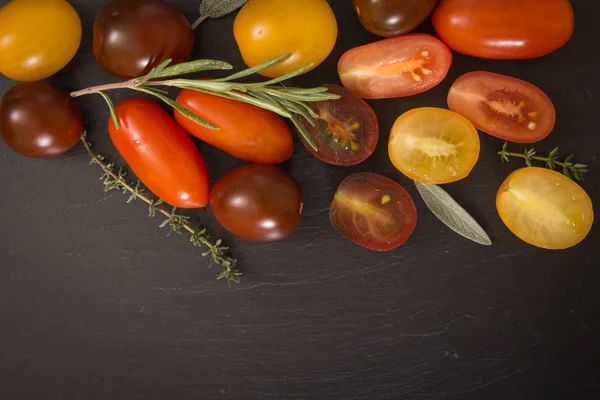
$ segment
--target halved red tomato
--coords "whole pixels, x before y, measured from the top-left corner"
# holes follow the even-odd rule
[[[416,226],[417,218],[415,205],[409,193],[398,183],[386,177],[372,173],[356,173],[344,179],[337,189],[330,207],[330,222],[341,234],[360,246],[377,251],[387,251],[398,247],[410,237]]]
[[[452,54],[448,47],[438,39],[428,34],[410,34],[402,36],[386,39],[352,49],[343,54],[338,63],[338,72],[344,87],[353,93],[365,99],[391,98],[408,96],[424,92],[436,86],[445,78],[452,62]]]
[[[448,105],[451,110],[462,115],[471,121],[478,129],[491,135],[508,141],[522,143],[531,143],[539,141],[548,136],[555,124],[555,111],[552,101],[543,91],[528,82],[515,78],[489,72],[476,71],[464,74],[456,80],[450,89],[448,96]]]
[[[363,161],[372,154],[377,144],[379,135],[379,127],[377,118],[371,107],[360,98],[337,85],[324,85],[328,88],[328,92],[340,95],[340,99],[312,103],[311,107],[319,116],[314,127],[305,120],[302,122],[309,135],[318,148],[317,152],[301,137],[304,145],[315,157],[329,164],[344,166],[354,165]]]

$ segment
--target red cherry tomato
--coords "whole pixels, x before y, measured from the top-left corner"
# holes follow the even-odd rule
[[[416,226],[417,219],[416,208],[410,195],[401,185],[390,179],[374,173],[356,173],[344,179],[337,189],[330,207],[330,222],[340,233],[355,243],[371,250],[386,251],[398,247],[410,237]]]
[[[371,107],[360,98],[337,85],[324,85],[328,88],[328,92],[340,95],[340,99],[312,103],[311,107],[319,116],[314,127],[303,119],[302,124],[317,147],[317,152],[301,137],[304,145],[314,156],[322,161],[335,165],[346,166],[358,164],[370,156],[376,147],[379,135],[379,127],[377,118]]]
[[[434,11],[432,22],[439,37],[452,49],[463,54],[492,59],[525,59],[543,56],[563,46],[571,37],[574,27],[574,17],[573,10],[568,0],[442,0]]]
[[[436,86],[445,78],[452,62],[452,54],[446,45],[436,38],[427,34],[410,34],[386,39],[352,49],[343,54],[338,63],[338,72],[345,88],[360,97],[368,99],[389,98],[408,96],[424,92]]]
[[[544,139],[553,129],[555,122],[555,110],[552,102],[544,92],[532,84],[512,77],[486,72],[468,72],[456,80],[449,91],[448,98],[448,105],[451,110],[462,115],[471,121],[477,129],[504,140],[521,143],[532,143]]]
[[[187,118],[175,110],[175,119],[185,130],[194,136],[240,159],[256,163],[267,164],[278,164],[290,158],[293,153],[293,137],[288,126],[277,114],[249,104],[213,95],[185,89],[177,96],[177,102],[195,113],[202,118],[218,126],[221,130],[215,130],[204,127]]]
[[[169,204],[181,208],[198,208],[207,206],[209,197],[209,179],[206,165],[200,153],[192,141],[163,108],[149,100],[140,98],[128,99],[116,107],[116,114],[121,127],[117,129],[113,121],[109,118],[109,131],[112,142],[133,171],[149,190]]]

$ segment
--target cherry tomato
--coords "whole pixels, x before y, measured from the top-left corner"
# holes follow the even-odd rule
[[[65,0],[12,0],[0,9],[0,72],[11,79],[19,81],[37,81],[48,77],[58,72],[68,64],[77,52],[80,44],[82,33],[81,21],[75,9]]]
[[[251,164],[242,166],[231,171],[218,180],[211,192],[210,203],[214,216],[223,227],[233,234],[249,241],[262,242],[271,242],[281,240],[295,231],[300,223],[303,207],[302,193],[300,188],[294,179],[276,167],[267,165]]]
[[[337,85],[323,85],[328,88],[328,92],[340,95],[340,99],[312,103],[311,107],[319,116],[314,127],[305,120],[301,122],[319,151],[315,151],[302,137],[303,144],[315,157],[329,164],[344,166],[355,165],[367,159],[373,152],[377,144],[379,133],[379,127],[377,118],[371,107],[363,100]]]
[[[353,0],[355,10],[361,23],[367,30],[376,35],[386,37],[401,35],[411,31],[423,22],[432,11],[437,0]]]
[[[547,169],[535,167],[526,167],[513,172],[504,182],[499,189],[496,200],[497,210],[502,220],[512,233],[524,241],[535,246],[547,249],[564,249],[575,246],[585,238],[591,229],[594,217],[591,200],[584,190],[573,181],[560,173]]]
[[[442,0],[434,12],[432,21],[437,34],[449,47],[458,52],[477,57],[493,59],[526,59],[540,57],[552,52],[563,46],[571,37],[574,27],[574,17],[573,10],[568,0]]]
[[[293,71],[311,63],[315,64],[311,69],[315,68],[324,61],[331,52],[337,39],[337,24],[333,11],[326,0],[281,1],[277,0],[249,0],[236,17],[234,25],[234,36],[244,60],[249,67],[271,60],[284,54],[291,54],[291,57],[283,62],[257,73],[269,77],[277,77]]]
[[[411,110],[405,113],[398,118],[392,128],[389,141],[388,150],[391,161],[398,170],[413,180],[429,184],[441,184],[457,181],[467,176],[475,165],[479,157],[480,143],[477,131],[471,122],[462,116],[449,110],[425,107]]]
[[[181,92],[176,101],[204,119],[218,126],[221,130],[215,130],[204,127],[187,118],[175,110],[175,119],[185,130],[194,136],[240,159],[256,163],[267,164],[278,164],[290,158],[293,153],[293,138],[289,128],[283,120],[277,114],[249,104],[217,96],[186,89]]]
[[[39,82],[30,82],[16,85],[5,94],[0,103],[0,136],[11,148],[20,154],[30,157],[42,158],[55,156],[65,153],[75,145],[83,132],[83,122],[82,117],[75,103],[69,94],[61,91],[50,84]]]
[[[424,92],[434,87],[442,81],[448,73],[452,60],[452,55],[449,49],[438,39],[428,34],[411,34],[403,36],[390,38],[354,48],[343,54],[338,63],[338,72],[345,88],[362,98],[369,99],[390,98],[408,96]]]
[[[401,185],[390,179],[374,173],[356,173],[344,179],[337,189],[330,206],[330,222],[342,235],[359,245],[372,250],[387,251],[396,248],[406,241],[414,231],[417,220],[416,207],[410,195]]]
[[[171,205],[181,208],[199,208],[207,205],[209,197],[209,179],[206,165],[200,153],[192,141],[163,108],[149,100],[141,98],[132,98],[116,106],[116,113],[120,126],[118,130],[112,119],[109,119],[109,134],[114,145],[139,179],[156,195]]]
[[[172,5],[163,0],[113,0],[102,9],[95,20],[93,49],[96,60],[105,70],[114,75],[127,79],[138,77],[147,74],[153,68],[168,59],[172,59],[172,65],[188,60],[192,53],[195,39],[188,19]]]
[[[453,83],[448,95],[448,105],[450,109],[464,116],[472,122],[476,128],[496,137],[509,141],[523,143],[532,143],[543,139],[552,131],[555,121],[555,110],[552,102],[545,93],[535,86],[527,82],[512,77],[486,72],[468,72]]]

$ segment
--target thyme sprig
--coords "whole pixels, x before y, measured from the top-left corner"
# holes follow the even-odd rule
[[[572,179],[583,181],[583,175],[588,172],[586,164],[572,163],[574,155],[572,154],[568,156],[562,161],[558,161],[559,153],[559,148],[557,147],[553,149],[547,157],[537,156],[534,148],[525,148],[523,153],[519,153],[509,152],[507,149],[508,143],[505,142],[501,150],[497,153],[503,162],[509,162],[511,157],[516,157],[524,159],[527,166],[532,166],[534,161],[544,162],[547,169],[555,170],[557,166],[561,168],[564,175]]]
[[[221,266],[222,270],[218,276],[218,280],[225,279],[229,287],[234,283],[240,283],[242,273],[237,268],[238,261],[228,254],[229,247],[223,245],[220,239],[213,244],[205,228],[194,229],[190,225],[190,217],[175,213],[178,208],[174,207],[170,212],[165,209],[165,205],[162,199],[152,200],[144,194],[139,181],[134,184],[126,182],[126,173],[120,168],[116,172],[114,163],[107,163],[104,157],[95,153],[85,133],[82,133],[81,140],[91,159],[90,164],[97,164],[103,171],[102,179],[104,186],[104,191],[120,190],[124,193],[130,193],[127,204],[138,198],[148,204],[150,218],[160,214],[166,217],[158,227],[169,227],[168,235],[175,233],[180,234],[185,231],[189,232],[192,244],[197,247],[206,247],[207,251],[201,254],[206,257],[210,256],[211,262]]]
[[[182,75],[210,70],[232,70],[232,66],[226,62],[214,60],[198,60],[171,65],[171,60],[167,60],[153,69],[145,76],[127,81],[92,87],[72,92],[70,96],[75,97],[91,94],[100,94],[108,105],[115,127],[120,128],[114,105],[108,95],[104,92],[116,89],[131,89],[154,96],[195,122],[210,129],[219,130],[217,126],[201,118],[185,107],[166,96],[164,91],[156,88],[158,86],[188,89],[247,103],[272,111],[290,120],[309,145],[316,151],[318,150],[315,144],[300,121],[304,117],[313,127],[318,116],[311,107],[309,103],[322,101],[340,99],[339,95],[328,92],[327,87],[305,88],[285,87],[279,83],[304,73],[312,67],[312,63],[280,77],[257,83],[240,83],[235,81],[280,63],[289,58],[291,54],[286,54],[251,68],[230,75],[224,78],[200,80],[180,78]]]

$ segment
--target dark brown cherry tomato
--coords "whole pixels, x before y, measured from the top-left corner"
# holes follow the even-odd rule
[[[209,180],[207,168],[203,158],[191,139],[164,109],[152,101],[141,98],[132,98],[116,106],[116,114],[121,127],[117,129],[112,119],[109,118],[109,131],[112,142],[136,175],[153,193],[171,205],[181,208],[199,208],[207,205],[209,197]]]
[[[249,164],[237,168],[231,171],[218,180],[211,192],[210,205],[214,216],[223,227],[233,234],[246,240],[258,242],[271,242],[283,239],[295,231],[300,223],[303,207],[303,201],[300,187],[294,179],[276,167],[267,165]]]
[[[493,59],[526,59],[540,57],[552,52],[563,46],[571,37],[574,27],[574,15],[569,0],[442,0],[435,10],[431,20],[438,35],[449,47],[458,52],[477,57]]]
[[[186,89],[181,92],[177,98],[177,102],[221,129],[215,130],[204,127],[187,118],[175,110],[175,119],[185,130],[194,136],[240,159],[256,163],[267,164],[278,164],[290,158],[293,153],[293,137],[287,124],[275,113],[249,104],[217,96]]]
[[[117,76],[127,79],[138,77],[147,74],[151,69],[167,59],[172,59],[173,64],[188,60],[193,51],[194,35],[189,22],[183,14],[177,10],[174,6],[163,0],[113,0],[100,11],[94,23],[94,37],[93,50],[97,61],[105,70]]]
[[[401,185],[390,179],[374,173],[356,173],[344,179],[337,189],[330,206],[330,222],[342,235],[359,245],[372,250],[381,251],[391,250],[399,246],[409,238],[416,227],[417,217],[415,205],[410,195]]]
[[[491,135],[508,141],[522,143],[532,143],[544,139],[553,129],[555,122],[555,110],[552,102],[544,92],[530,83],[511,77],[493,73],[480,71],[475,71],[463,75],[456,80],[451,87],[448,96],[448,103],[449,109],[462,115],[472,122],[476,128]]]
[[[328,92],[340,95],[340,99],[312,103],[311,107],[319,116],[314,127],[305,120],[301,122],[319,151],[315,151],[302,137],[303,144],[315,157],[329,164],[344,166],[354,165],[363,161],[372,154],[377,144],[379,135],[379,127],[377,118],[373,110],[365,101],[339,86],[335,85],[324,85],[328,88]]]
[[[376,35],[386,37],[395,36],[410,32],[423,22],[432,11],[437,0],[353,0],[354,7],[361,23],[367,30]]]
[[[0,134],[4,141],[15,151],[25,156],[39,158],[56,156],[65,153],[75,145],[83,131],[83,122],[82,117],[75,103],[69,94],[61,91],[50,84],[39,82],[17,84],[5,94],[0,105]]]

